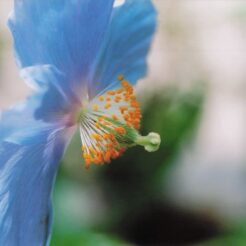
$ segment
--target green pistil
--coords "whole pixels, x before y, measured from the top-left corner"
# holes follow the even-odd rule
[[[126,145],[126,146],[130,147],[134,146],[139,145],[144,147],[146,151],[150,152],[154,152],[158,150],[160,146],[161,142],[161,139],[159,134],[152,132],[150,133],[146,136],[141,136],[137,130],[124,124],[124,123],[107,118],[107,122],[108,121],[112,123],[116,126],[120,126],[124,128],[126,130],[126,134],[124,136],[116,135],[117,140],[122,144]]]
[[[154,152],[158,150],[161,142],[161,139],[159,134],[151,132],[146,136],[144,136],[138,135],[136,139],[135,138],[135,143],[144,147],[146,151],[150,152]]]

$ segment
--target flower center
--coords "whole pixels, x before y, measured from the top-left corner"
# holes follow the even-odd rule
[[[119,84],[115,90],[108,90],[95,98],[85,107],[80,116],[80,132],[82,143],[82,150],[87,169],[93,163],[99,165],[105,163],[110,163],[112,159],[119,157],[127,148],[139,144],[145,146],[146,150],[151,151],[155,150],[155,146],[152,150],[150,145],[155,145],[159,147],[160,142],[160,138],[151,137],[143,137],[139,135],[138,131],[140,127],[141,113],[139,105],[134,94],[134,89],[126,79],[121,75],[118,76]]]

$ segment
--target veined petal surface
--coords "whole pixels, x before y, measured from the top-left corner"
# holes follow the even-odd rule
[[[46,245],[49,239],[52,218],[50,213],[51,203],[50,199],[53,185],[59,163],[64,151],[67,141],[64,130],[60,129],[52,129],[49,131],[37,131],[35,136],[31,137],[25,144],[17,144],[5,141],[0,141],[0,233],[0,245],[12,246],[13,245]]]
[[[107,87],[110,87],[116,80],[118,75],[123,74],[133,85],[135,82],[146,74],[147,64],[146,58],[149,51],[151,42],[156,28],[156,12],[150,0],[125,0],[124,4],[114,8],[112,19],[99,55],[97,59],[97,63],[94,74],[92,75],[91,84],[91,95],[92,97],[99,93]]]
[[[15,245],[45,245],[49,240],[51,224],[51,203],[50,199],[53,183],[55,178],[59,163],[63,155],[65,148],[69,141],[75,128],[67,126],[63,121],[57,120],[53,122],[49,116],[56,105],[43,102],[52,89],[45,89],[36,93],[24,102],[2,113],[0,119],[0,245],[12,246]],[[38,76],[34,76],[31,78],[38,78]],[[57,98],[63,97],[59,95]]]
[[[72,88],[73,86],[75,91],[80,88],[81,84],[86,82],[86,76],[98,52],[111,16],[113,0],[98,0],[94,1],[88,0],[15,0],[14,10],[9,20],[9,25],[13,35],[15,50],[18,62],[21,68],[38,65],[49,64],[66,74],[69,80],[64,83],[69,83]]]

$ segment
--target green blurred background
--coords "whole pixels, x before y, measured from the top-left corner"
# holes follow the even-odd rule
[[[147,153],[140,147],[131,148],[123,156],[110,164],[85,170],[80,149],[81,144],[79,134],[74,137],[61,164],[54,189],[53,199],[54,205],[54,227],[51,246],[75,245],[73,246],[149,245],[246,245],[246,149],[246,96],[246,4],[244,0],[216,0],[212,1],[202,0],[154,0],[159,16],[159,24],[149,59],[149,76],[139,83],[136,89],[143,113],[141,133],[146,134],[151,131],[160,133],[162,140],[160,151],[153,153]],[[11,38],[5,24],[11,5],[11,0],[1,0],[0,5],[0,108],[4,109],[22,99],[31,92],[21,80],[13,58]]]

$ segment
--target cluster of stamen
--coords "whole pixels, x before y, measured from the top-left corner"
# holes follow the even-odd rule
[[[118,76],[119,84],[115,90],[109,90],[94,99],[89,104],[83,114],[81,115],[80,130],[82,142],[82,150],[87,169],[92,163],[99,165],[105,163],[110,163],[112,159],[119,157],[124,152],[128,146],[134,144],[134,137],[140,127],[141,113],[139,105],[134,94],[134,90],[130,83],[121,75]]]

